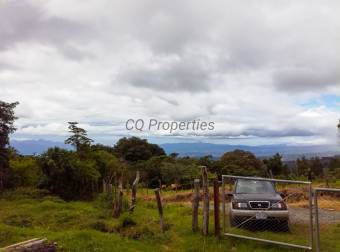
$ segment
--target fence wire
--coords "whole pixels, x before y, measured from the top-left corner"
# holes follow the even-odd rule
[[[340,189],[320,188],[316,188],[314,191],[315,218],[316,226],[316,251],[318,252],[322,251],[327,252],[336,252],[340,251],[340,245],[339,241],[340,237]]]
[[[231,237],[242,238],[270,243],[311,250],[313,242],[312,190],[310,182],[272,179],[223,175],[222,180],[222,206],[224,234]]]

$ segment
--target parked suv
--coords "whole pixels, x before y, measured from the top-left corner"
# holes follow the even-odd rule
[[[262,180],[236,179],[234,189],[230,205],[230,214],[229,214],[231,226],[244,226],[256,223],[261,222],[261,228],[266,228],[271,229],[289,231],[289,210],[281,195],[276,191],[274,182]]]

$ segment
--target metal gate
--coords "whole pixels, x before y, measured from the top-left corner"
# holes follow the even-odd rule
[[[314,191],[315,218],[316,226],[316,251],[318,252],[323,251],[327,252],[332,251],[340,251],[340,246],[338,242],[340,238],[340,189],[322,188],[315,188]],[[338,240],[335,242],[322,242],[323,238],[328,238],[329,232],[333,237],[335,232],[339,234]]]
[[[311,182],[305,181],[297,181],[277,179],[223,175],[222,178],[222,201],[223,223],[223,231],[225,236],[240,238],[303,249],[312,250],[313,244],[313,234],[312,191]]]

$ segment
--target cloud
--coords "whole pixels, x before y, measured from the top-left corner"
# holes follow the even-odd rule
[[[283,69],[276,72],[273,77],[277,87],[282,90],[290,92],[296,92],[326,90],[330,86],[340,86],[340,72],[336,69],[329,69],[325,70],[318,68],[313,69],[297,68],[292,68],[290,69]]]
[[[49,16],[41,6],[31,4],[27,1],[13,0],[15,1],[5,1],[1,4],[0,13],[0,50],[7,50],[15,46],[19,43],[24,43],[30,41],[37,43],[48,44],[52,44],[57,47],[61,48],[61,52],[70,57],[76,59],[83,58],[78,49],[72,45],[72,41],[84,42],[89,38],[94,35],[89,27],[81,24],[81,23],[54,16]]]
[[[174,57],[170,58],[166,57],[157,59],[150,65],[136,65],[138,66],[129,65],[118,74],[117,81],[129,84],[138,87],[143,87],[151,89],[168,91],[173,92],[179,92],[183,91],[196,92],[209,91],[213,82],[213,72],[212,65],[207,64],[208,62],[203,58],[184,55],[184,57]]]
[[[41,0],[33,1],[3,1],[0,10],[0,100],[20,102],[17,112],[20,118],[17,123],[19,129],[16,135],[25,138],[34,138],[42,134],[47,137],[64,135],[67,121],[80,121],[96,139],[111,141],[119,136],[133,134],[124,130],[124,122],[130,118],[156,118],[160,120],[189,120],[198,119],[217,122],[215,131],[203,136],[207,139],[252,139],[253,143],[264,141],[291,142],[312,142],[312,138],[327,142],[335,141],[338,112],[323,101],[312,107],[303,104],[326,94],[340,94],[339,73],[340,58],[336,53],[339,48],[339,1],[260,1],[212,1],[199,3],[195,0],[163,2],[153,0],[131,1],[81,1]],[[144,135],[152,137],[165,136],[159,132],[149,132]],[[197,139],[188,132],[178,137]]]

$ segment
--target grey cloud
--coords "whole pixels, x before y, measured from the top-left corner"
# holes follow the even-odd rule
[[[4,70],[19,70],[19,68],[11,64],[5,62],[1,62],[0,60],[0,72]]]
[[[299,129],[295,128],[291,128],[279,130],[273,130],[262,128],[252,128],[244,131],[241,135],[249,136],[264,137],[303,137],[314,136],[317,134],[316,133],[309,130]]]
[[[124,82],[136,87],[141,87],[155,90],[179,92],[180,91],[198,92],[210,90],[212,79],[211,69],[203,64],[203,63],[195,62],[195,59],[185,60],[182,59],[178,62],[161,64],[158,66],[132,66],[120,72],[117,78],[118,82]]]
[[[52,44],[57,47],[62,47],[63,51],[66,56],[70,55],[73,58],[81,58],[80,53],[77,53],[74,47],[69,47],[69,41],[73,40],[84,41],[90,37],[93,31],[88,27],[76,22],[53,16],[47,16],[47,13],[41,8],[32,5],[26,1],[15,0],[13,1],[6,1],[1,4],[0,13],[0,50],[5,50],[16,45],[18,43],[25,42],[48,43]]]
[[[335,69],[333,71],[332,69],[324,70],[320,68],[308,68],[310,69],[302,68],[292,68],[294,69],[280,70],[273,74],[273,80],[276,87],[281,90],[290,92],[315,91],[319,90],[323,90],[330,86],[340,85],[340,76],[339,71]]]

